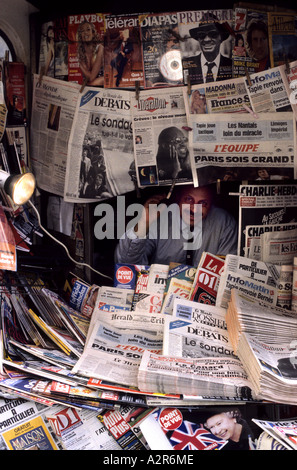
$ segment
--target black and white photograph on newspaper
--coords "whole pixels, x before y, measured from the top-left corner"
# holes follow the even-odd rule
[[[126,90],[114,90],[86,87],[81,94],[77,106],[69,141],[64,199],[69,202],[74,202],[80,200],[87,202],[102,200],[132,191],[135,187],[130,174],[130,168],[133,163],[133,145],[130,100],[130,92]]]
[[[172,13],[148,14],[139,15],[139,22],[140,26],[144,76],[145,88],[154,87],[175,86],[183,84],[183,75],[179,39],[177,19],[177,13],[173,12]]]
[[[229,181],[246,180],[253,181],[286,180],[296,178],[296,164],[295,160],[296,134],[295,120],[292,113],[261,113],[256,118],[249,113],[244,114],[230,113],[227,119],[223,114],[202,116],[192,114],[188,116],[189,127],[193,130],[189,131],[189,145],[194,168],[195,168],[194,181],[198,186],[214,183],[218,181]]]
[[[234,36],[233,35],[233,9],[219,9],[216,10],[178,11],[178,24],[182,62],[184,77],[184,84],[195,84],[232,79],[232,53]]]
[[[297,222],[297,185],[293,184],[289,184],[281,183],[269,184],[247,185],[241,185],[239,189],[239,217],[238,240],[238,254],[241,256],[246,256],[245,251],[245,241],[247,233],[247,227],[252,225],[257,226],[262,225],[263,227],[278,224],[293,224]]]
[[[141,90],[138,101],[133,93],[131,100],[131,104],[133,119],[133,132],[136,175],[139,187],[162,185],[171,185],[174,180],[177,184],[193,182],[192,169],[188,145],[188,129],[182,87],[170,87],[162,89]]]

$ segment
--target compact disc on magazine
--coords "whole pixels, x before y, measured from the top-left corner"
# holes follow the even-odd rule
[[[180,51],[172,50],[167,52],[161,57],[160,62],[160,71],[164,78],[171,81],[181,81],[183,76],[182,71],[182,65]]]

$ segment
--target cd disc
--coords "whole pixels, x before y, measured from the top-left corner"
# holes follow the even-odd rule
[[[180,51],[176,50],[172,50],[167,52],[161,57],[160,64],[160,69],[161,73],[165,79],[176,82],[181,81],[183,77],[182,68],[181,55]]]

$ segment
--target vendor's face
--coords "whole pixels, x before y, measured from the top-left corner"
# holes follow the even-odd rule
[[[231,439],[233,436],[235,431],[236,419],[228,417],[225,413],[221,413],[216,415],[215,415],[208,419],[206,423],[207,428],[209,429],[211,433],[220,438],[226,440]]]
[[[203,27],[197,35],[197,39],[199,42],[202,51],[205,56],[208,60],[214,60],[219,53],[221,41],[221,36],[215,25],[208,25]]]
[[[184,222],[192,227],[195,222],[195,214],[201,211],[202,213],[202,220],[206,217],[211,207],[212,202],[210,194],[206,189],[202,187],[200,188],[196,188],[186,189],[183,191],[179,201],[179,205]]]

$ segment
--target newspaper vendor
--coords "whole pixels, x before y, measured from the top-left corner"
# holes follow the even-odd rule
[[[214,197],[211,186],[194,187],[190,185],[176,187],[172,199],[175,204],[170,204],[166,211],[166,204],[159,204],[164,201],[164,195],[155,195],[148,199],[145,203],[138,223],[127,231],[120,240],[115,251],[115,263],[141,264],[148,265],[153,263],[166,264],[173,262],[192,265],[198,265],[201,255],[205,251],[218,255],[237,254],[237,224],[233,217],[225,210],[214,205],[213,201]],[[156,205],[160,212],[150,210],[150,205]],[[177,212],[168,209],[177,207]],[[162,211],[167,216],[162,218]]]

